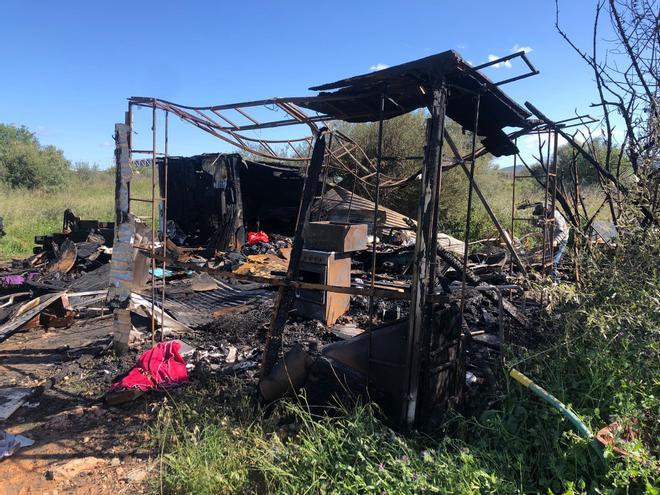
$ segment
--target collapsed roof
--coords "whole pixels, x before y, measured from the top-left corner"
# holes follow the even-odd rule
[[[515,148],[501,130],[506,127],[527,127],[526,120],[531,114],[506,95],[491,80],[468,64],[455,52],[452,50],[377,71],[309,88],[321,92],[315,97],[294,99],[297,105],[322,113],[332,118],[349,122],[366,122],[380,120],[381,96],[385,96],[383,118],[388,119],[422,108],[430,107],[433,97],[432,90],[445,80],[450,89],[446,114],[468,131],[474,131],[474,117],[476,109],[476,94],[481,94],[477,134],[486,137],[484,143],[494,155],[516,153]]]
[[[306,124],[316,131],[317,123],[328,126],[330,121],[365,122],[380,120],[381,97],[385,96],[383,119],[389,119],[422,108],[428,108],[432,102],[433,92],[444,81],[449,89],[446,114],[468,131],[474,131],[477,100],[476,95],[480,95],[477,134],[483,137],[482,142],[487,151],[496,156],[515,154],[518,150],[502,129],[509,127],[529,128],[531,124],[527,119],[532,115],[499,89],[500,85],[537,73],[522,53],[512,54],[500,60],[521,56],[533,72],[495,83],[481,73],[480,69],[495,62],[473,67],[452,50],[378,71],[312,87],[311,91],[320,91],[317,95],[268,99],[210,106],[187,106],[153,98],[133,97],[129,100],[131,105],[154,107],[173,113],[196,126],[243,150],[266,158],[284,161],[307,161],[309,156],[286,157],[274,152],[270,145],[281,143],[307,142],[311,153],[312,137],[293,140],[268,140],[258,135],[248,136],[246,132],[278,127]],[[260,122],[246,112],[248,108],[272,106],[284,110],[289,119]],[[260,144],[267,154],[255,149],[254,143]],[[237,111],[230,117],[220,112]],[[311,110],[317,114],[306,113],[303,109]]]

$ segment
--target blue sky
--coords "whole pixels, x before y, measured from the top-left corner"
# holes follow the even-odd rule
[[[0,122],[25,125],[37,133],[42,143],[59,146],[70,160],[110,165],[113,158],[112,134],[115,122],[122,122],[128,96],[154,96],[189,105],[217,104],[271,97],[306,94],[307,87],[366,72],[378,64],[393,65],[452,48],[474,64],[484,63],[490,55],[505,56],[517,47],[531,47],[530,58],[542,74],[503,87],[517,102],[531,101],[552,118],[560,119],[572,115],[575,109],[597,115],[587,104],[596,101],[591,73],[555,31],[553,0],[400,1],[303,2],[295,1],[134,1],[116,0],[112,2],[74,1],[3,0],[0,9],[0,35],[5,46],[0,65]],[[580,45],[589,47],[594,0],[560,0],[562,25]],[[186,154],[226,150],[226,145],[198,130],[175,127],[170,136],[171,153]],[[491,69],[487,74],[496,80],[510,77],[523,69],[520,65]]]

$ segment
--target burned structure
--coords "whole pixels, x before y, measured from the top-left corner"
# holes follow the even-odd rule
[[[260,390],[264,400],[273,400],[286,390],[333,378],[368,392],[380,404],[392,422],[407,429],[422,426],[451,406],[461,403],[465,371],[463,311],[468,286],[475,286],[518,323],[525,324],[525,317],[502,292],[519,286],[488,286],[467,268],[473,193],[486,209],[511,260],[511,267],[524,276],[527,270],[506,230],[495,215],[474,179],[474,160],[488,153],[497,156],[518,154],[515,138],[530,133],[548,133],[557,147],[557,126],[531,107],[522,108],[499,88],[503,85],[537,73],[523,52],[473,68],[452,50],[387,69],[310,88],[316,95],[201,107],[185,106],[154,98],[130,97],[125,123],[115,125],[117,171],[115,240],[108,298],[115,311],[114,330],[119,349],[129,340],[128,306],[132,289],[144,275],[137,267],[146,262],[150,267],[152,333],[165,322],[170,307],[165,280],[168,267],[208,273],[219,279],[246,280],[278,288],[273,313],[261,359]],[[351,297],[366,297],[367,329],[352,338],[325,346],[312,361],[298,351],[283,352],[282,333],[292,309],[332,324],[345,309]],[[417,173],[407,177],[389,177],[382,172],[382,128],[385,120],[419,109],[428,111],[425,150]],[[248,232],[261,231],[290,238],[283,266],[261,273],[232,271],[232,263],[212,262],[245,245]],[[442,194],[443,171],[459,166],[469,178],[465,244],[438,232],[439,201]],[[173,157],[168,154],[168,118],[174,115],[246,153]],[[417,218],[408,218],[380,205],[381,190],[413,182],[421,175]],[[334,121],[379,123],[377,156],[369,157],[357,144],[333,126]],[[152,158],[152,197],[136,198],[131,195],[132,162],[139,155]],[[493,82],[480,71],[486,66],[516,58],[527,64],[527,73],[501,82]],[[138,108],[150,110],[152,138],[146,150],[133,144],[134,119]],[[377,274],[378,259],[404,255],[405,282],[386,280]],[[375,306],[378,300],[408,301],[405,312],[384,325],[376,319]],[[471,152],[463,157],[444,123],[450,118],[472,135]],[[394,231],[404,231],[412,242],[393,253],[379,252],[378,243]],[[308,129],[304,137],[265,139],[258,131],[286,128]],[[210,259],[201,263],[182,263],[173,253],[202,247]],[[459,290],[450,290],[442,283],[439,265],[449,266],[459,274]],[[361,193],[341,187],[331,179],[332,171],[350,176]],[[136,201],[150,205],[151,215],[143,223],[131,210]],[[264,107],[282,114],[278,119],[258,120],[253,114]],[[546,202],[554,207],[555,194],[546,168]],[[364,277],[357,283],[350,270],[358,262]],[[164,128],[157,128],[159,114]]]

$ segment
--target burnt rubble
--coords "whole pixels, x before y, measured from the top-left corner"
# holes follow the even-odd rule
[[[156,338],[180,339],[192,348],[185,358],[192,378],[204,383],[230,375],[244,381],[257,392],[260,381],[263,352],[275,303],[274,286],[267,283],[251,282],[240,278],[281,276],[286,273],[291,249],[291,238],[281,234],[271,234],[230,251],[202,250],[175,245],[174,233],[168,241],[168,270],[157,275],[165,280],[165,295],[161,285],[155,289]],[[77,243],[65,234],[53,234],[47,250],[39,247],[35,255],[7,266],[0,279],[14,282],[3,287],[2,329],[4,339],[16,332],[34,331],[39,327],[49,330],[86,325],[111,315],[105,288],[109,281],[109,259],[111,251],[95,232],[91,231]],[[310,401],[324,404],[335,394],[344,394],[347,380],[355,394],[370,392],[372,398],[380,397],[385,405],[394,401],[381,391],[391,389],[391,382],[383,387],[367,386],[364,369],[343,355],[354,343],[359,345],[369,337],[380,341],[381,328],[397,329],[390,338],[401,340],[410,309],[409,300],[376,298],[371,305],[368,295],[347,295],[345,307],[330,322],[322,315],[317,318],[300,303],[296,304],[284,328],[280,357],[288,366],[290,360],[298,366],[296,386],[305,390]],[[467,291],[465,302],[463,332],[476,335],[466,342],[466,393],[468,397],[480,390],[478,403],[483,405],[483,385],[492,395],[499,353],[498,306],[481,292]],[[395,290],[410,283],[411,277],[406,268],[410,263],[414,247],[396,230],[387,238],[397,243],[377,242],[375,247],[377,286]],[[134,288],[135,300],[131,313],[131,348],[139,349],[150,342],[151,279],[147,276],[144,285]],[[358,247],[347,259],[347,287],[369,288],[373,253],[368,244],[366,224],[351,248]],[[492,248],[475,257],[471,265],[492,277],[506,278],[501,248]],[[438,256],[438,286],[460,292],[461,274]],[[273,389],[262,395],[269,400],[294,392],[275,379]],[[310,245],[318,249],[323,236],[316,238],[313,228]],[[456,306],[458,297],[443,303],[437,308]],[[21,309],[36,303],[42,302],[31,311],[21,313]],[[338,239],[334,234],[329,241],[337,248]],[[376,382],[381,380],[376,369],[372,378]],[[94,352],[108,352],[108,345]],[[164,296],[166,317],[161,313]],[[306,298],[305,290],[300,290],[300,298]],[[185,227],[177,226],[179,236]],[[338,228],[345,230],[345,224],[337,224]],[[232,273],[238,278],[225,278]],[[306,269],[314,270],[313,262]]]
[[[39,238],[36,254],[0,272],[0,341],[22,331],[74,329],[101,321],[107,323],[114,353],[134,361],[140,350],[155,351],[161,343],[178,342],[167,349],[169,358],[183,359],[190,379],[206,384],[228,376],[247,382],[263,405],[304,390],[311,404],[325,404],[334,397],[359,396],[377,402],[390,423],[400,429],[434,428],[451,408],[471,412],[488,407],[495,394],[505,344],[511,332],[524,332],[530,321],[525,284],[533,265],[493,212],[475,180],[471,164],[484,154],[515,155],[515,138],[531,132],[554,132],[551,123],[532,120],[530,113],[507,96],[496,84],[452,51],[315,88],[316,96],[281,98],[206,107],[190,107],[154,98],[131,97],[125,122],[115,125],[116,160],[115,223],[87,221],[65,212],[62,232]],[[426,145],[420,156],[398,158],[420,162],[418,171],[406,177],[383,176],[381,149],[375,158],[331,125],[333,121],[377,122],[421,108],[428,112]],[[168,156],[167,150],[137,148],[133,111],[149,107],[154,144],[157,140],[156,113],[175,116],[231,144],[244,153],[210,153],[187,157]],[[470,194],[465,243],[437,230],[443,171],[459,166],[469,178]],[[380,189],[401,187],[419,183],[419,207],[413,218],[381,205]],[[134,155],[149,155],[154,184],[152,198],[135,198],[130,195]],[[487,213],[498,237],[472,246],[469,232],[472,191]],[[472,151],[463,157],[443,123],[448,116],[473,134]],[[289,126],[309,132],[303,138],[267,139],[260,132]],[[248,112],[262,107],[281,114],[270,121],[260,121]],[[130,389],[106,395],[115,404],[140,394]],[[539,271],[546,269],[553,254],[544,237]],[[137,201],[151,207],[151,217],[140,218],[132,204]],[[536,72],[524,54],[516,53],[531,69],[523,78]]]

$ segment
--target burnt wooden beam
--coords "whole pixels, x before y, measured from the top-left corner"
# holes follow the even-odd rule
[[[406,392],[402,402],[402,423],[409,429],[414,427],[417,419],[422,363],[426,353],[423,347],[430,340],[427,333],[431,331],[429,318],[428,301],[429,291],[432,286],[431,279],[434,275],[433,270],[437,239],[433,239],[435,213],[441,184],[440,168],[444,138],[443,134],[448,92],[446,84],[443,80],[439,88],[433,90],[433,100],[430,110],[431,116],[429,121],[422,174],[422,186],[419,200],[417,228],[415,249],[412,267],[411,301],[406,350]]]
[[[132,168],[130,163],[131,115],[130,110],[126,116],[126,123],[115,125],[115,152],[116,174],[115,197],[115,235],[110,273],[110,283],[108,293],[108,303],[114,312],[113,331],[114,348],[117,353],[125,353],[128,349],[129,337],[131,328],[129,306],[132,288],[134,257],[134,251],[132,243],[135,232],[135,226],[129,216],[130,192],[130,185],[132,177]]]
[[[304,229],[310,218],[313,203],[325,155],[326,141],[324,133],[326,129],[324,128],[319,131],[315,142],[302,193],[299,211],[293,238],[291,254],[286,276],[285,282],[297,281],[299,274],[299,267],[304,244],[303,233]],[[286,284],[279,287],[273,315],[267,337],[261,368],[260,382],[269,375],[278,357],[282,342],[282,335],[285,324],[294,301],[294,292]]]
[[[512,256],[515,263],[525,276],[527,276],[527,271],[512,243],[509,234],[505,231],[474,179],[472,177],[472,187],[477,195],[490,218],[498,231],[501,238],[505,243]],[[460,152],[448,132],[445,130],[445,138],[456,158],[459,161],[462,168],[469,180],[470,178],[470,171],[465,164],[461,157]]]

